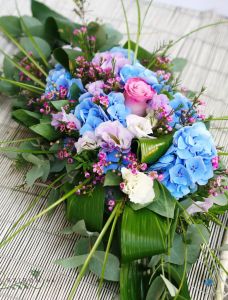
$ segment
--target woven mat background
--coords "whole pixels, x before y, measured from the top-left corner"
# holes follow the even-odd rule
[[[67,226],[64,216],[64,206],[60,206],[52,217],[46,216],[34,223],[6,247],[0,251],[0,299],[24,300],[43,299],[66,299],[69,291],[73,284],[77,274],[76,270],[66,270],[52,263],[57,259],[71,256],[77,236],[65,236],[60,234],[59,230]],[[183,85],[194,91],[199,91],[202,85],[207,86],[207,92],[204,98],[207,102],[206,112],[218,116],[228,115],[228,24],[198,32],[174,47],[172,55],[187,58],[188,64],[182,75]],[[160,42],[165,40],[174,39],[199,26],[219,20],[219,16],[209,12],[199,12],[191,10],[156,4],[152,7],[145,24],[141,40],[141,45],[151,51]],[[0,154],[0,238],[4,236],[10,227],[28,206],[41,189],[38,185],[31,188],[19,188],[24,182],[25,171],[17,171],[12,162],[5,156]],[[189,275],[192,299],[197,300],[216,299],[217,266],[213,267],[213,274],[209,274],[203,263],[202,255]],[[92,0],[88,9],[88,19],[96,18],[112,24],[122,32],[126,32],[120,1],[108,0]],[[11,100],[0,96],[0,140],[11,140],[30,136],[29,132],[12,120],[10,114]],[[96,299],[97,285],[97,277],[89,273],[81,282],[75,299],[79,300]],[[73,12],[73,2],[69,0],[62,1],[52,0],[42,1],[73,20],[77,20]],[[126,1],[131,30],[133,40],[137,29],[137,20],[136,11],[132,1]],[[0,0],[0,15],[16,15],[15,0]],[[224,150],[228,151],[227,130],[212,129],[213,135],[218,145],[224,146]],[[213,249],[221,245],[224,233],[220,227],[213,226],[210,244]],[[112,299],[118,292],[118,285],[106,283],[101,294],[101,299]],[[30,14],[29,0],[17,0],[22,14]],[[45,198],[27,215],[25,221],[42,210],[45,206]],[[0,37],[0,44],[7,52],[12,53],[13,48],[7,41]],[[220,122],[213,123],[211,127],[228,127],[228,122]],[[212,277],[214,282],[210,288],[204,284],[204,280]],[[221,292],[217,291],[217,299],[222,299]],[[221,220],[226,224],[228,217],[224,216]],[[7,289],[1,284],[5,283],[12,288]],[[208,266],[212,264],[211,260],[208,254]],[[37,275],[40,280],[38,284],[34,280]],[[141,0],[143,9],[146,1]],[[24,286],[30,282],[29,287]]]

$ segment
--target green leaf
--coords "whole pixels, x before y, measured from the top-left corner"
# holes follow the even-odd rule
[[[152,54],[148,51],[140,46],[138,48],[138,53],[137,58],[141,61],[146,60],[150,61],[152,56]],[[130,41],[131,49],[133,51],[135,51],[136,45],[137,44],[133,41]],[[126,42],[123,47],[126,49],[128,49],[128,42]]]
[[[160,300],[163,293],[165,289],[165,285],[161,277],[159,276],[158,275],[152,282],[147,293],[146,298],[145,300]]]
[[[144,300],[145,298],[143,286],[143,278],[142,273],[139,269],[137,262],[133,262],[131,263],[126,263],[121,265],[120,272],[120,296],[121,300]]]
[[[23,24],[25,24],[25,25],[33,36],[42,37],[44,36],[44,25],[37,19],[33,17],[29,16],[22,16],[21,18],[23,21],[20,20],[20,22],[22,22],[21,26],[23,30]]]
[[[32,186],[37,179],[43,176],[43,170],[41,166],[38,166],[36,165],[34,166],[27,172],[26,177],[26,181],[28,185],[28,186]]]
[[[16,69],[14,64],[6,57],[4,57],[3,64],[3,70],[5,77],[9,78],[10,79],[18,79],[18,73],[19,73],[17,69]]]
[[[64,106],[69,104],[69,101],[67,100],[57,100],[55,101],[51,101],[51,103],[56,110],[61,111],[61,108],[64,107]]]
[[[154,139],[150,139],[144,138],[138,140],[138,149],[137,153],[139,158],[142,163],[150,163],[150,164],[155,162],[163,155],[164,155],[172,143],[173,137],[172,135],[167,135],[162,137]]]
[[[178,289],[166,278],[164,277],[166,276],[160,275],[166,286],[171,296],[171,297],[175,297],[178,291]]]
[[[40,58],[40,56],[36,48],[32,42],[29,37],[23,37],[20,39],[20,43],[27,52],[32,52],[34,58]],[[43,55],[47,58],[49,57],[51,53],[51,49],[48,43],[44,40],[39,37],[33,37],[33,39],[35,42],[35,43],[39,45],[40,50],[41,50]]]
[[[76,101],[79,97],[81,93],[81,91],[77,84],[75,83],[73,83],[70,89],[70,99],[75,99]]]
[[[95,22],[91,22],[88,26],[88,33],[91,35],[96,37],[96,50],[103,51],[107,50],[119,44],[120,40],[124,37],[123,36],[120,32],[116,30],[109,24],[103,24],[101,25]]]
[[[170,193],[165,186],[157,181],[154,181],[155,198],[153,201],[147,208],[153,211],[158,214],[168,218],[174,218],[174,213],[176,204],[176,200]]]
[[[15,16],[4,16],[0,17],[0,27],[2,27],[14,37],[19,37],[21,34],[21,27],[19,18]]]
[[[68,227],[62,230],[61,233],[66,234],[71,234],[76,233],[82,236],[87,237],[99,236],[98,232],[92,232],[87,230],[86,225],[84,220],[80,220],[74,225],[70,227]]]
[[[41,136],[50,141],[56,140],[59,136],[59,133],[56,131],[55,131],[54,127],[49,124],[41,123],[43,124],[32,125],[34,126],[29,127],[31,130]]]
[[[19,109],[14,111],[13,110],[12,115],[13,117],[21,122],[26,126],[29,127],[38,123],[41,115],[38,113],[22,109]]]
[[[66,216],[69,222],[75,223],[80,220],[84,220],[87,228],[91,231],[101,231],[103,223],[104,203],[105,197],[104,188],[101,186],[95,186],[94,190],[90,193],[85,195],[73,195],[67,199]]]
[[[98,236],[90,236],[92,237],[82,238],[81,238],[77,241],[76,242],[74,246],[74,254],[77,255],[88,254],[96,241],[97,237]],[[103,251],[104,249],[102,242],[98,247],[97,250],[99,250]]]
[[[76,268],[84,264],[85,261],[88,255],[86,254],[84,255],[74,256],[69,258],[56,260],[55,263],[56,264],[60,265],[65,268]]]
[[[113,254],[109,253],[104,274],[104,278],[105,280],[114,281],[119,281],[120,272],[119,263],[119,259],[115,256]],[[102,268],[105,256],[105,252],[103,251],[96,251],[93,256],[89,264],[89,269],[98,276],[101,277],[102,272]]]
[[[185,244],[184,244],[182,236],[179,234],[175,233],[173,243],[173,245],[170,251],[170,255],[169,256],[165,256],[165,260],[173,264],[182,265],[184,264],[185,256]]]
[[[45,38],[51,46],[53,50],[54,49],[58,47],[59,47],[59,45],[60,35],[58,31],[58,27],[56,21],[53,17],[48,17],[45,22],[44,26]]]
[[[47,207],[48,207],[56,202],[60,197],[60,191],[59,189],[55,189],[53,188],[50,192],[47,198]],[[54,208],[52,211],[51,209],[48,213],[48,215],[52,215],[54,211]]]
[[[170,226],[169,225],[167,219],[163,218],[151,211],[145,208],[135,211],[128,206],[126,206],[123,213],[121,229],[121,252],[123,261],[131,261],[137,259],[155,255],[156,254],[164,253],[167,251],[168,247],[167,239]]]
[[[188,59],[182,58],[176,58],[172,61],[173,69],[172,67],[174,73],[175,72],[182,72],[186,65],[188,61],[186,60]]]
[[[73,70],[75,63],[74,64],[75,59],[79,56],[83,56],[83,53],[80,51],[78,51],[71,49],[56,48],[53,52],[53,55],[57,62],[58,62],[68,70]]]
[[[108,171],[105,176],[104,186],[119,186],[120,182],[122,181],[121,176],[118,176],[115,172],[109,171]]]

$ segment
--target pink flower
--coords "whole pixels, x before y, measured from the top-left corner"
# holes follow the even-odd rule
[[[131,113],[141,116],[144,116],[146,112],[147,105],[147,101],[152,99],[152,98],[155,93],[155,92],[150,85],[149,85],[143,80],[139,78],[129,78],[125,85],[124,97],[125,95],[125,103],[127,107],[131,109]]]

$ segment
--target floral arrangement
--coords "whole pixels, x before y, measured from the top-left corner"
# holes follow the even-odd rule
[[[30,168],[26,176],[26,182],[31,187],[37,179],[43,181],[46,187],[36,201],[49,192],[47,208],[3,239],[0,246],[4,246],[25,228],[38,218],[49,212],[65,201],[66,217],[74,226],[62,230],[66,234],[77,233],[84,237],[76,242],[73,257],[60,259],[56,263],[69,268],[81,267],[69,299],[73,299],[78,285],[87,269],[100,277],[99,292],[104,280],[120,282],[120,299],[127,299],[158,299],[190,299],[186,277],[193,263],[197,260],[202,244],[209,241],[209,220],[221,224],[218,215],[226,212],[228,199],[227,170],[219,157],[226,154],[215,144],[208,126],[213,117],[206,118],[203,112],[204,102],[201,98],[204,88],[198,94],[181,88],[175,76],[186,61],[182,59],[170,59],[168,52],[177,41],[164,44],[151,53],[139,46],[140,24],[136,43],[130,40],[123,46],[118,45],[123,36],[109,25],[85,22],[85,1],[76,1],[76,14],[82,18],[83,25],[74,23],[37,1],[32,1],[32,17],[0,17],[0,29],[19,51],[13,58],[2,50],[5,56],[3,70],[0,80],[0,91],[13,97],[13,118],[30,130],[31,138],[15,141],[2,141],[1,144],[20,143],[17,147],[1,147],[1,152],[7,152],[15,161],[17,166],[28,164]],[[214,260],[222,266],[211,248],[210,254]],[[127,15],[122,1],[126,22]],[[140,7],[136,0],[139,16]]]

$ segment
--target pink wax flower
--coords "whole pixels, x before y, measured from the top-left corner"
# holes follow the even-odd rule
[[[147,106],[147,102],[152,99],[154,94],[156,93],[150,85],[149,85],[143,80],[139,78],[129,78],[125,85],[124,97],[125,95],[125,103],[127,107],[131,109],[131,113],[135,114],[139,116],[144,116],[146,113]]]

